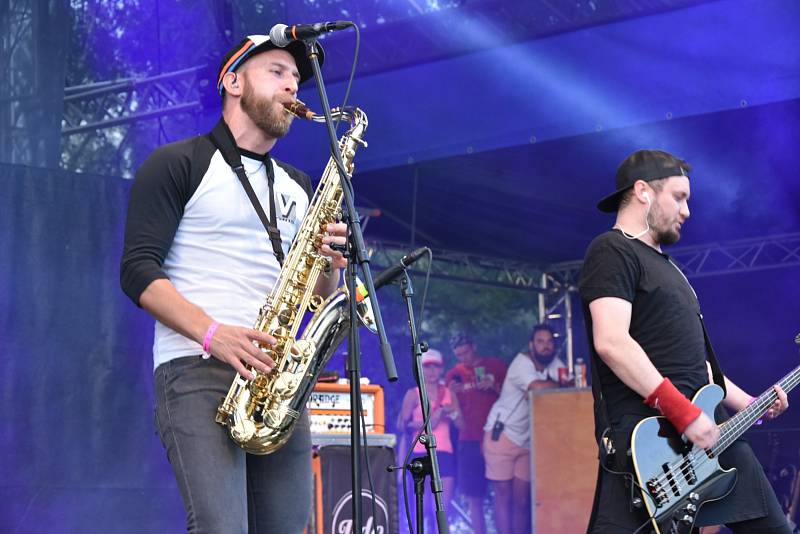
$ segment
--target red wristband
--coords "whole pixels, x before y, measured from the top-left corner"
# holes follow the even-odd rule
[[[700,408],[693,404],[681,393],[677,389],[667,377],[660,384],[644,401],[650,407],[660,411],[675,428],[682,434],[689,425],[700,416],[702,412]]]

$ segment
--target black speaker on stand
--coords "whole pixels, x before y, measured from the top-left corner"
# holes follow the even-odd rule
[[[311,435],[314,445],[313,466],[315,498],[313,511],[307,534],[322,534],[346,532],[357,534],[362,530],[353,528],[352,519],[352,495],[349,435]],[[374,502],[371,494],[366,464],[362,459],[362,504],[364,532],[383,534],[398,532],[399,526],[397,495],[397,475],[387,471],[387,467],[395,464],[394,446],[396,439],[393,434],[367,434],[367,453],[375,494]]]

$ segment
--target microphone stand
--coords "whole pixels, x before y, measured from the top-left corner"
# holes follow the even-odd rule
[[[407,271],[403,268],[403,274],[400,280],[401,286],[401,294],[406,304],[412,347],[414,371],[414,375],[417,382],[423,419],[426,423],[424,431],[419,440],[426,446],[427,457],[414,458],[409,465],[401,467],[409,470],[412,474],[416,499],[416,508],[417,534],[423,534],[424,528],[424,513],[423,506],[424,482],[426,475],[431,475],[431,488],[435,501],[435,511],[438,533],[447,534],[449,530],[443,499],[443,488],[436,451],[437,443],[431,427],[429,415],[430,411],[429,397],[426,388],[421,360],[422,355],[428,348],[426,343],[419,341],[413,310],[412,297],[414,293],[410,278]]]
[[[350,307],[350,331],[348,342],[347,372],[350,385],[351,419],[352,505],[353,532],[360,532],[362,525],[361,502],[362,498],[361,485],[361,436],[360,419],[361,413],[359,325],[356,298],[356,275],[360,267],[371,303],[379,338],[384,367],[388,380],[392,382],[397,380],[397,372],[378,304],[366,248],[361,230],[359,217],[355,207],[349,176],[342,159],[319,63],[316,38],[309,38],[304,41],[315,79],[327,128],[332,157],[336,164],[341,183],[345,208],[342,218],[349,228],[347,246],[348,267],[345,271]]]

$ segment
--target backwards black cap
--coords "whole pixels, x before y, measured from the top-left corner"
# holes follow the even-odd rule
[[[602,199],[597,205],[598,209],[604,212],[615,212],[619,209],[619,205],[623,195],[639,179],[647,182],[673,176],[688,176],[688,172],[691,171],[691,165],[679,158],[667,152],[660,150],[645,149],[636,151],[627,157],[619,166],[616,175],[616,190]]]

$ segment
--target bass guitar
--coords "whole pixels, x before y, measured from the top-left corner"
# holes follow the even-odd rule
[[[678,433],[665,417],[660,416],[647,418],[638,423],[633,431],[631,441],[631,453],[637,482],[642,491],[645,506],[656,534],[689,534],[694,526],[698,511],[704,503],[724,498],[733,488],[736,482],[737,472],[736,468],[724,469],[719,465],[718,456],[764,415],[777,398],[775,390],[771,387],[745,408],[719,426],[720,436],[719,441],[708,449],[698,448]],[[723,389],[714,383],[699,389],[692,402],[713,420],[716,407],[724,397]],[[787,393],[800,382],[800,365],[776,383]]]

